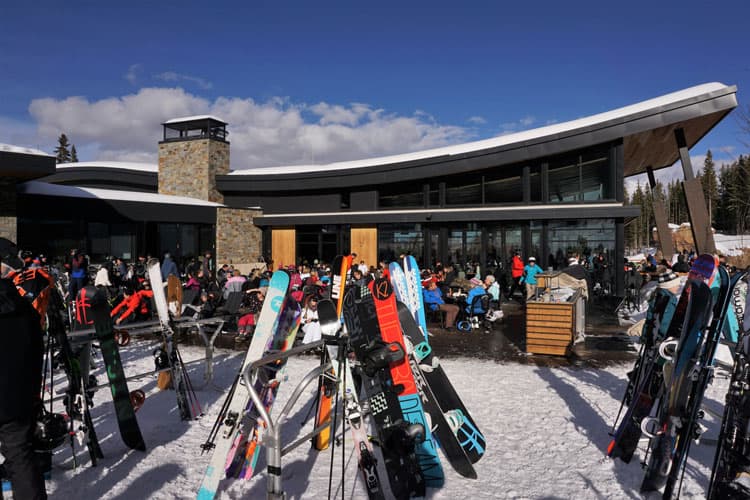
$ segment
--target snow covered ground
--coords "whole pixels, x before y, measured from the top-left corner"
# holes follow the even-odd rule
[[[475,465],[479,479],[470,481],[455,474],[444,459],[446,483],[442,490],[428,490],[429,499],[480,498],[641,498],[639,487],[643,476],[638,453],[629,465],[606,458],[604,452],[611,437],[607,436],[619,406],[629,365],[618,365],[603,369],[557,368],[457,358],[442,360],[443,366],[487,439],[487,455]],[[197,391],[206,415],[194,422],[180,422],[173,391],[158,391],[154,376],[131,382],[130,390],[140,387],[149,395],[138,417],[148,449],[145,453],[127,450],[119,437],[108,390],[97,391],[93,414],[105,457],[97,468],[89,467],[87,452],[79,453],[84,465],[73,471],[69,446],[59,450],[53,457],[53,477],[47,487],[53,498],[167,499],[194,498],[209,457],[201,454],[200,444],[205,441],[225,394],[211,387]],[[330,451],[316,453],[306,443],[283,458],[283,485],[290,499],[327,497]],[[683,498],[703,497],[713,456],[713,446],[693,446],[683,489]],[[223,481],[220,498],[265,498],[266,476],[264,471],[249,481]],[[148,371],[154,367],[150,354],[155,345],[140,341],[122,350],[123,363],[129,375]],[[283,432],[285,444],[309,431],[312,423],[300,426],[314,394],[308,389],[292,412]],[[318,362],[313,356],[292,359],[287,367],[287,379],[282,385],[277,411],[301,377]],[[220,351],[215,366],[215,384],[226,389],[241,361],[238,352]],[[345,498],[367,498],[356,474],[356,462],[350,449],[346,450],[348,465],[343,488]],[[707,406],[720,413],[727,380],[717,378],[707,395]],[[334,495],[341,496],[341,448],[337,446],[333,482]],[[189,365],[192,381],[199,386],[203,379],[203,363]],[[182,347],[184,361],[203,357],[203,348]],[[718,419],[709,413],[707,437],[716,438]],[[265,471],[264,456],[257,470]],[[99,360],[99,379],[104,381]]]

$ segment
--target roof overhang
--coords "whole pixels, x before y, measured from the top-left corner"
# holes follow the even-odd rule
[[[6,151],[0,149],[0,178],[13,181],[20,182],[40,178],[54,173],[55,169],[56,161],[54,156],[33,154],[24,152]]]
[[[116,186],[138,191],[156,192],[158,188],[158,172],[153,172],[122,168],[103,168],[99,166],[58,168],[52,175],[45,176],[41,181],[57,184],[96,187]]]
[[[254,217],[253,224],[260,226],[278,226],[316,224],[366,224],[389,223],[420,223],[507,221],[545,220],[611,218],[624,218],[640,216],[640,206],[626,206],[621,203],[601,203],[599,204],[555,204],[519,205],[494,207],[403,210],[361,211],[268,215]]]
[[[410,181],[438,176],[474,171],[533,160],[594,145],[622,141],[624,146],[625,177],[644,172],[647,166],[657,169],[672,165],[679,155],[674,134],[676,128],[684,128],[688,148],[692,147],[737,106],[736,87],[715,83],[702,85],[640,103],[597,115],[507,136],[427,152],[391,157],[310,167],[307,171],[300,168],[264,168],[217,176],[217,188],[223,192],[280,192],[298,189],[301,182],[308,189],[359,187],[396,182]]]
[[[111,209],[132,220],[166,222],[182,222],[216,224],[216,208],[225,207],[221,204],[192,198],[151,193],[65,186],[36,181],[31,181],[16,185],[18,196],[33,195],[40,205],[47,201],[51,209],[63,199],[74,200],[96,211],[98,207]]]

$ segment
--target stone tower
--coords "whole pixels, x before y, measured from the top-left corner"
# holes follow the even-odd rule
[[[163,123],[164,138],[159,143],[159,154],[158,193],[164,194],[190,197],[223,204],[223,197],[216,187],[216,175],[229,174],[230,168],[229,143],[226,139],[227,134],[226,127],[227,123],[213,116],[204,115],[172,119]]]

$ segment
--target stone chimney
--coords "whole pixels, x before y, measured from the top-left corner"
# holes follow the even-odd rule
[[[230,168],[229,143],[226,139],[227,134],[226,127],[227,123],[213,116],[204,115],[172,119],[163,123],[163,140],[159,142],[159,159],[158,188],[159,194],[185,196],[223,204],[223,197],[216,187],[215,176],[229,174]]]

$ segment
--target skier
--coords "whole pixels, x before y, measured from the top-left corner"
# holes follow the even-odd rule
[[[5,467],[9,474],[14,498],[23,499],[47,499],[43,474],[36,460],[32,441],[36,424],[36,417],[40,411],[39,389],[41,385],[42,362],[44,349],[39,315],[19,294],[14,284],[8,279],[0,279],[0,450],[5,458]]]
[[[523,261],[520,256],[520,251],[516,250],[512,258],[511,265],[511,275],[513,282],[507,297],[510,301],[511,300],[516,289],[522,289],[521,284],[521,279],[523,275],[524,267]],[[523,302],[523,298],[521,301]]]
[[[537,284],[536,275],[542,271],[540,267],[536,266],[536,260],[534,256],[528,258],[528,264],[523,269],[523,273],[519,281],[519,283],[526,285],[526,300],[530,300],[533,299],[536,291]]]
[[[307,304],[303,311],[301,320],[302,324],[302,329],[304,333],[303,343],[307,344],[321,339],[322,334],[317,311],[318,303],[318,298],[312,295],[309,299]]]
[[[166,252],[164,255],[164,259],[161,266],[161,271],[162,281],[166,282],[170,274],[174,275],[179,278],[179,272],[176,263],[173,261],[170,253]]]
[[[150,299],[153,295],[153,290],[143,290],[133,291],[132,289],[126,288],[123,292],[124,298],[111,312],[111,317],[116,318],[115,324],[118,325],[124,322],[131,322],[137,320],[144,321],[150,319],[150,311],[149,307]],[[123,311],[121,315],[119,311]]]

